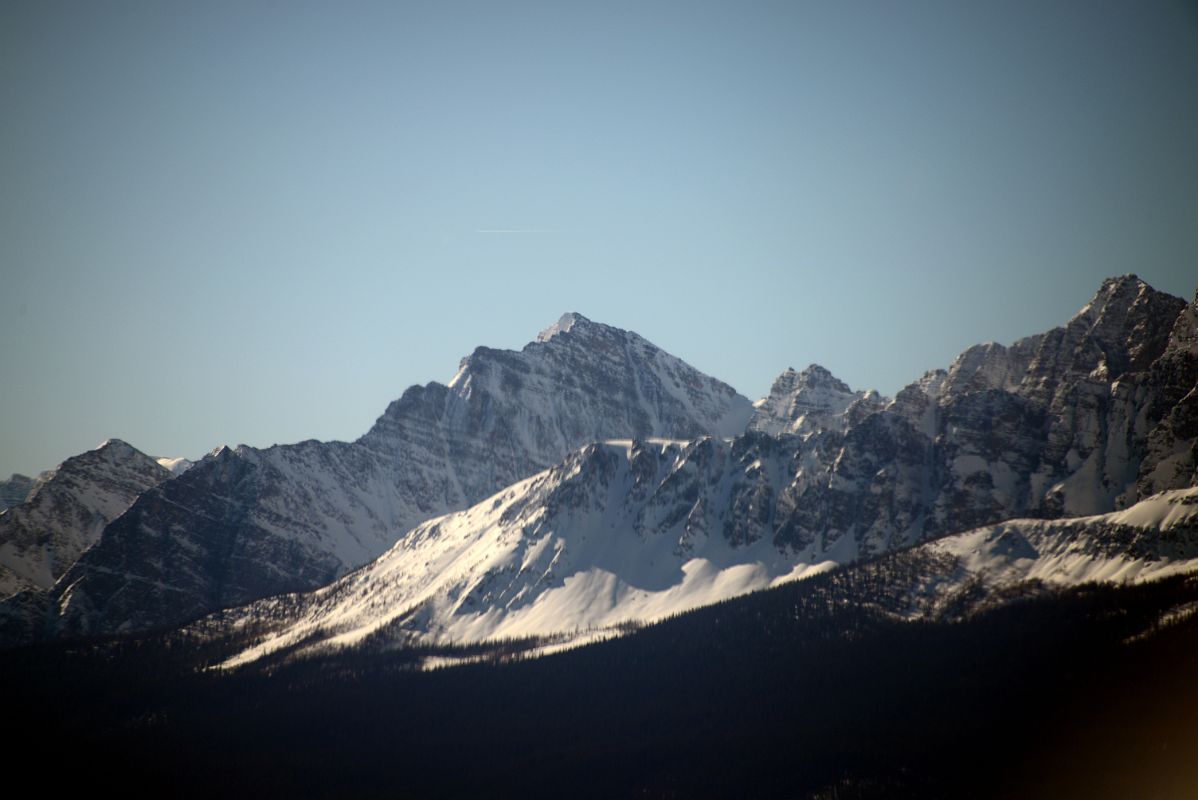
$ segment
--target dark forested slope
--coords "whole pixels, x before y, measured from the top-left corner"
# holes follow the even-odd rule
[[[44,753],[63,765],[55,785],[95,789],[108,785],[186,795],[460,797],[499,796],[692,797],[762,796],[827,798],[901,796],[1182,797],[1198,780],[1198,702],[1189,685],[1198,663],[1198,626],[1184,612],[1198,602],[1198,580],[1181,577],[1129,588],[1087,587],[1023,599],[954,623],[896,621],[880,612],[896,572],[918,568],[900,554],[865,568],[848,569],[705,608],[608,643],[526,662],[472,665],[426,673],[408,671],[409,656],[357,654],[223,676],[193,674],[190,665],[220,653],[174,638],[9,652],[0,669],[9,696],[10,764]]]

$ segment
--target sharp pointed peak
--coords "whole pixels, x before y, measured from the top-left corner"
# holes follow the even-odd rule
[[[1159,331],[1160,321],[1167,321],[1166,327],[1172,324],[1187,304],[1182,298],[1154,288],[1133,273],[1106,279],[1092,299],[1071,318],[1064,328],[1085,331],[1090,335],[1102,336],[1108,343],[1121,342],[1120,347],[1130,346],[1132,338],[1139,342],[1137,349],[1147,344],[1146,336],[1153,337],[1152,331]]]
[[[542,342],[547,342],[559,334],[568,332],[572,330],[577,326],[581,324],[585,325],[591,323],[591,320],[577,312],[566,312],[553,324],[547,327],[540,332],[537,337],[537,341]]]
[[[847,384],[838,378],[829,370],[821,365],[812,363],[801,371],[796,371],[793,367],[789,367],[775,379],[772,392],[788,392],[802,386],[829,386],[845,391],[851,391]]]
[[[1105,278],[1089,302],[1074,315],[1073,320],[1093,315],[1100,315],[1114,304],[1116,308],[1121,305],[1129,305],[1142,294],[1155,291],[1151,286],[1134,274],[1130,273],[1122,275]]]
[[[136,448],[124,440],[117,438],[109,438],[100,443],[97,447],[93,449],[93,452],[110,457],[114,456],[119,457],[128,457],[135,454],[140,455],[144,455]]]

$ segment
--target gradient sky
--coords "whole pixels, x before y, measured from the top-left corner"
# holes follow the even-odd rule
[[[819,362],[855,386],[891,392],[979,340],[1009,341],[1065,322],[1108,275],[1135,272],[1158,288],[1192,298],[1198,277],[1198,9],[1182,2],[649,2],[543,3],[59,2],[6,0],[0,11],[0,474],[39,471],[115,435],[150,453],[196,457],[217,445],[358,437],[407,385],[451,378],[461,357],[480,344],[517,349],[568,309],[636,332],[755,398],[784,367]]]

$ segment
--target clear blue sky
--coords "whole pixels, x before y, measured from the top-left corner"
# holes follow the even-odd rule
[[[891,392],[978,340],[1008,341],[1064,322],[1108,275],[1135,272],[1159,288],[1192,298],[1198,270],[1198,9],[1181,2],[649,2],[535,3],[65,2],[7,0],[0,7],[0,471],[35,472],[115,435],[151,453],[196,457],[216,445],[357,437],[407,385],[451,378],[461,357],[480,344],[517,349],[567,309],[635,331],[756,398],[786,366],[820,362],[857,387]]]

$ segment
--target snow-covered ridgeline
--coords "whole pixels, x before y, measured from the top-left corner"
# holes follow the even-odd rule
[[[1198,487],[1153,495],[1122,511],[1066,520],[1015,520],[940,539],[923,545],[919,550],[953,557],[956,568],[922,586],[908,613],[915,616],[936,616],[961,607],[962,596],[970,598],[965,608],[987,604],[987,598],[1022,584],[1041,584],[1050,588],[1077,586],[1089,582],[1136,583],[1198,570]]]
[[[159,457],[155,459],[158,464],[175,475],[179,475],[187,471],[195,462],[183,457]]]
[[[466,511],[426,522],[374,563],[313,594],[270,599],[228,615],[226,624],[274,621],[274,631],[226,662],[232,668],[280,651],[310,653],[369,644],[376,647],[413,642],[463,643],[522,636],[552,637],[559,646],[618,635],[626,622],[644,623],[786,581],[806,577],[853,559],[848,541],[829,551],[784,554],[760,541],[737,547],[722,536],[692,536],[685,521],[672,522],[675,497],[664,501],[669,473],[687,469],[684,445],[635,445],[629,450],[597,446]],[[1017,520],[942,538],[914,550],[933,557],[915,561],[937,566],[906,588],[909,604],[885,610],[911,617],[963,612],[1026,583],[1061,588],[1092,581],[1127,583],[1198,570],[1198,488],[1154,496],[1124,511],[1073,520]],[[695,504],[721,494],[729,507],[733,492],[727,484]],[[667,463],[666,476],[646,468],[646,459]]]
[[[770,437],[752,436],[732,441],[709,438],[691,442],[615,442],[586,446],[555,467],[517,484],[471,508],[420,524],[377,561],[310,595],[269,599],[237,612],[238,618],[283,621],[272,635],[233,661],[238,664],[304,641],[316,648],[356,644],[375,633],[392,642],[428,641],[469,642],[508,637],[583,632],[656,619],[825,569],[857,555],[850,538],[823,549],[814,544],[798,552],[779,547],[771,535],[772,502],[788,472],[778,464],[789,458]]]

